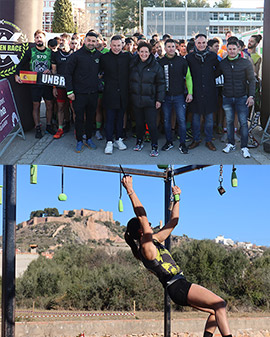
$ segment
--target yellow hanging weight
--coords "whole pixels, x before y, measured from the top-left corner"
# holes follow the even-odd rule
[[[37,165],[31,165],[30,168],[30,183],[33,184],[37,184]]]

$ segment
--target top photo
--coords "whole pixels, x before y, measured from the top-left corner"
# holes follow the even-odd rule
[[[270,31],[270,2],[266,0],[141,0],[50,0],[41,1],[27,0],[27,8],[24,0],[0,0],[0,164],[9,165],[25,164],[77,166],[131,164],[142,165],[163,164],[198,165],[229,164],[270,165],[270,41],[265,38],[264,32]]]

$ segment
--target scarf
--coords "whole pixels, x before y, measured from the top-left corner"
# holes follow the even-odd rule
[[[208,47],[206,47],[206,49],[202,51],[199,51],[196,46],[194,48],[195,58],[201,61],[201,63],[204,63],[207,56],[210,52]]]

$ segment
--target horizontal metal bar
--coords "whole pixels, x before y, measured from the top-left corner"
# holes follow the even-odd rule
[[[167,177],[166,171],[164,170],[161,172],[149,170],[136,169],[132,168],[123,168],[126,174],[152,177],[165,178]],[[75,168],[79,169],[92,170],[108,172],[115,173],[121,173],[121,171],[120,167],[116,166],[96,165],[83,166],[69,165],[64,165],[64,167],[69,168]],[[172,171],[174,175],[178,175],[196,170],[202,169],[212,165],[190,165],[182,167],[181,167]]]
[[[187,166],[181,167],[177,169],[176,168],[173,172],[174,175],[177,175],[189,172],[196,170],[202,169],[213,165],[189,165]]]
[[[166,176],[166,172],[162,171],[162,172],[147,170],[136,169],[130,168],[124,168],[123,166],[124,171],[126,174],[135,175],[140,175],[152,177],[165,178]],[[107,172],[118,173],[122,173],[120,167],[116,166],[95,165],[83,166],[66,166],[66,165],[63,167],[71,168],[75,168],[89,170],[103,171]]]

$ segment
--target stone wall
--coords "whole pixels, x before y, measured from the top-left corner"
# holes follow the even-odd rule
[[[55,321],[45,322],[36,322],[16,323],[16,337],[26,337],[30,336],[41,337],[73,337],[78,336],[83,332],[85,337],[162,337],[164,331],[163,320],[147,320],[125,319],[110,320],[70,321],[60,322]],[[270,337],[270,317],[243,317],[239,318],[230,318],[229,323],[234,337]],[[205,319],[199,318],[195,319],[177,319],[172,321],[171,332],[171,337],[201,337],[204,329]],[[213,337],[220,337],[218,330]]]

